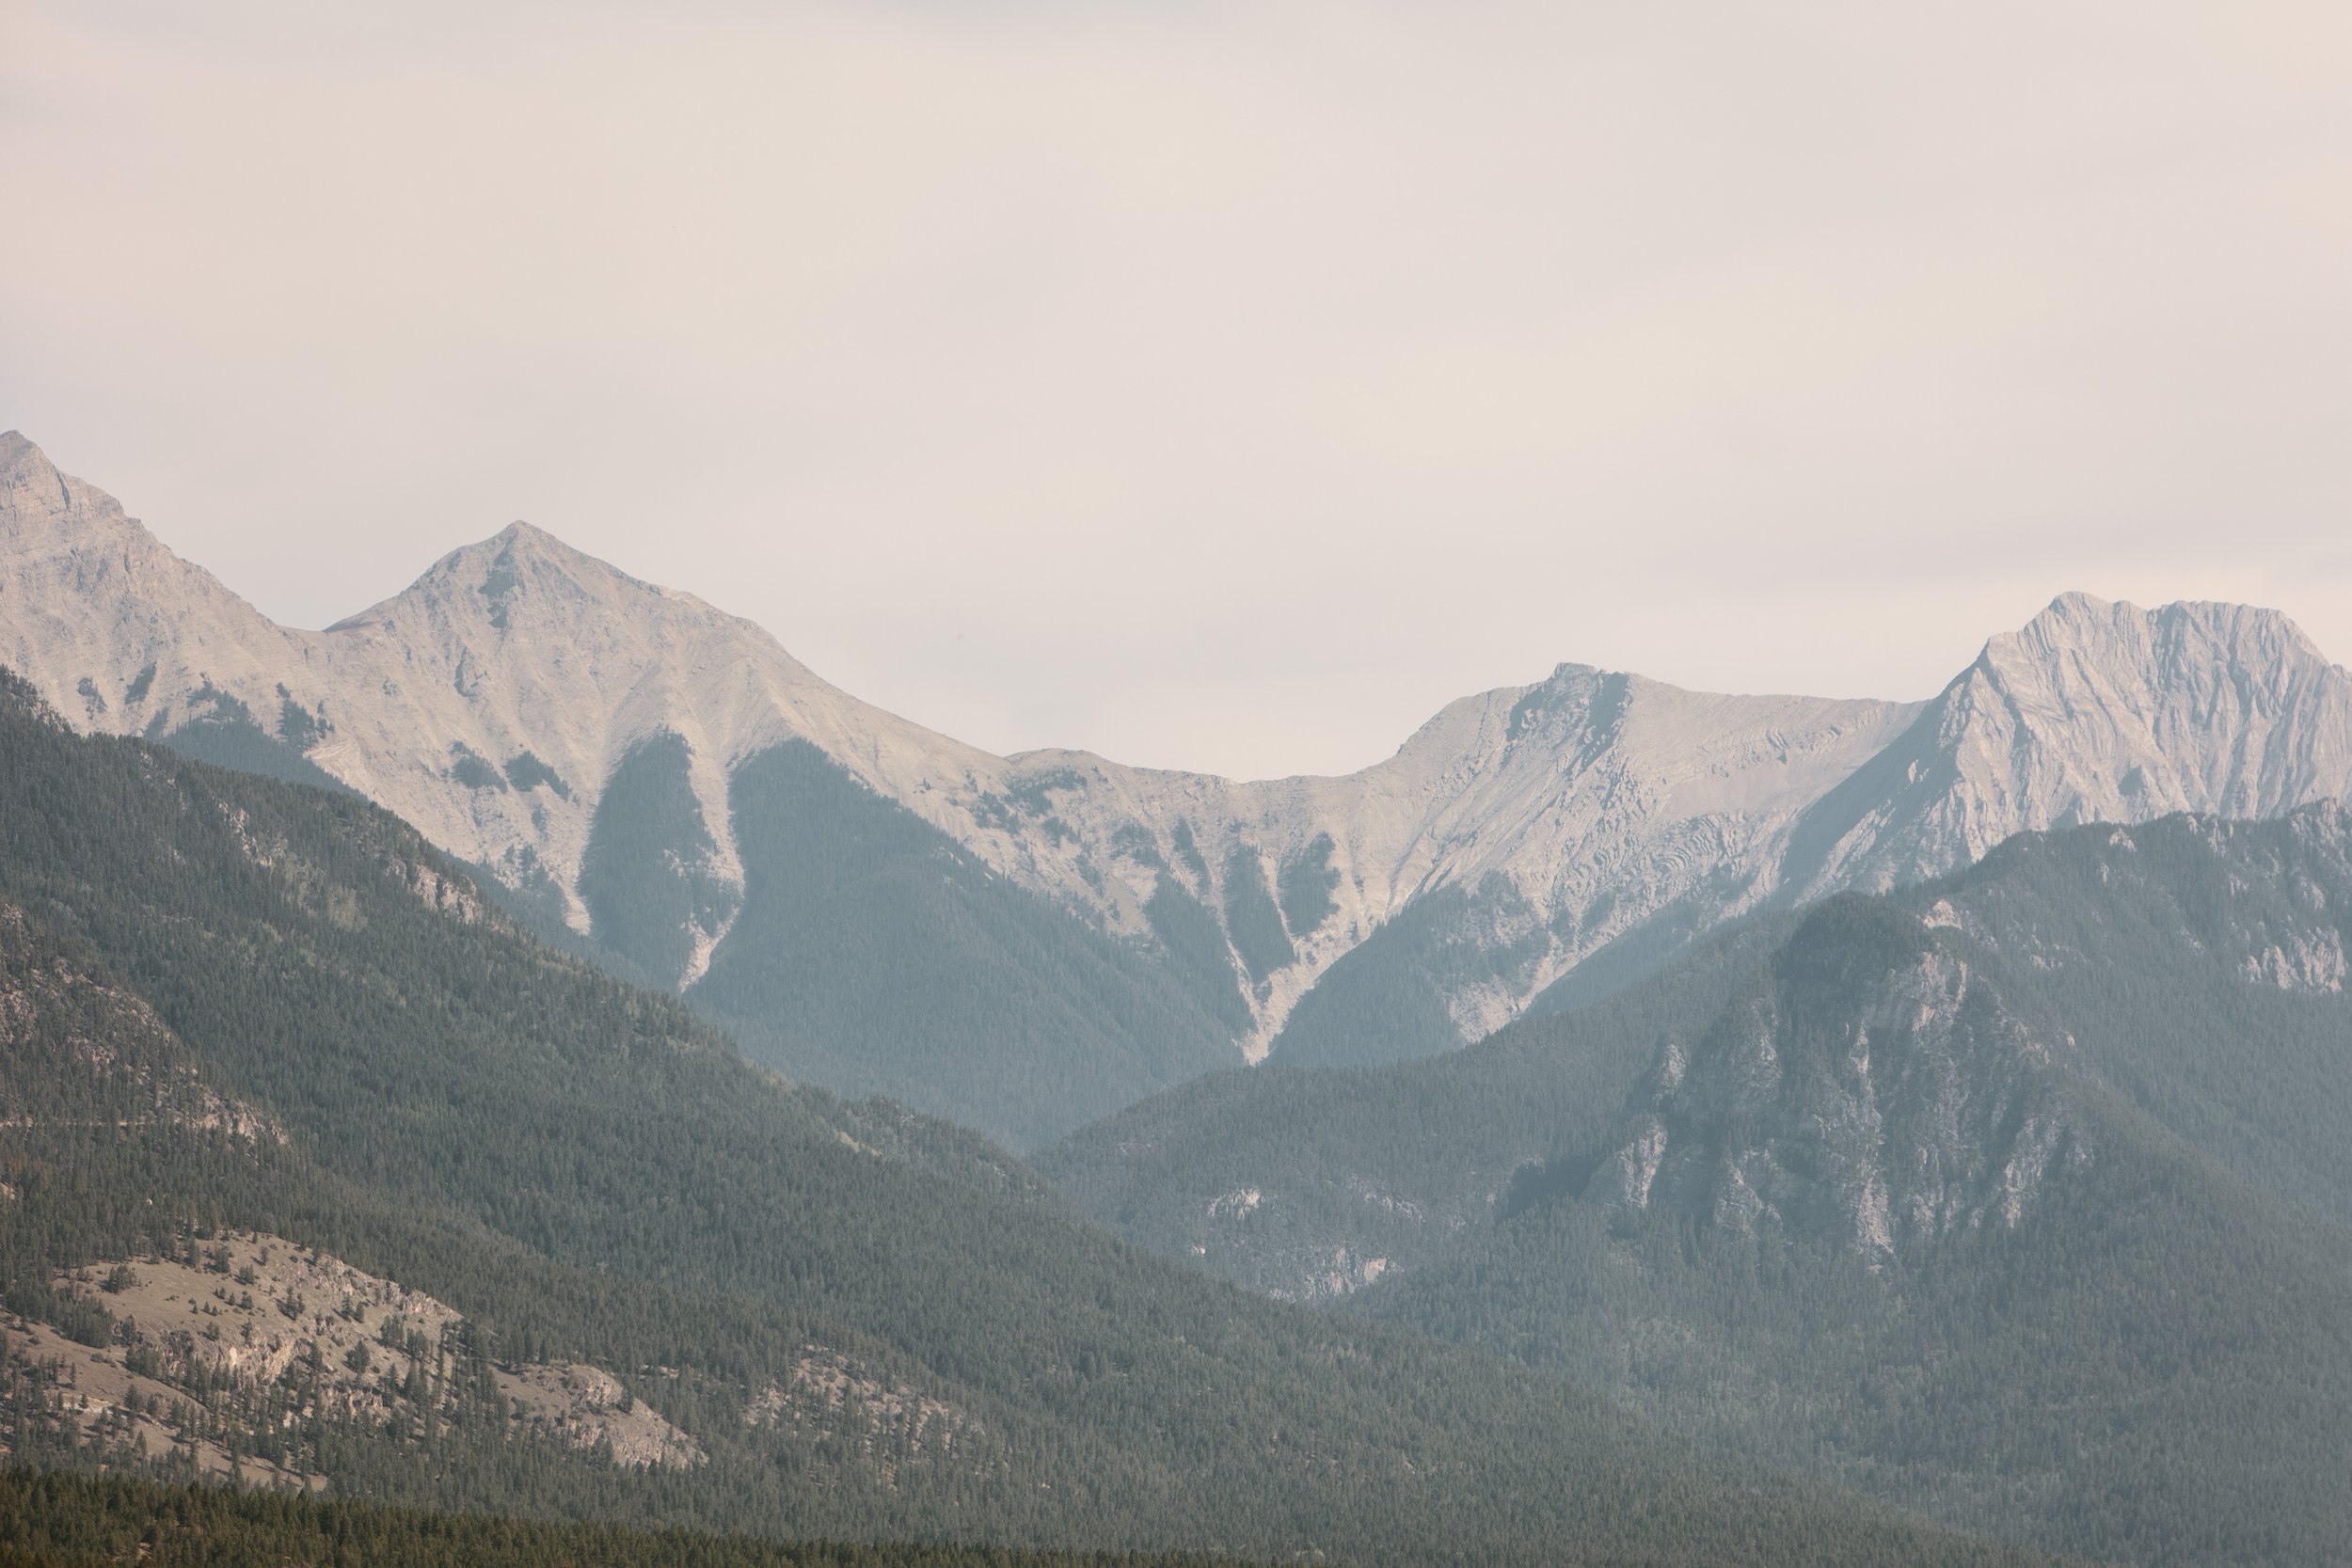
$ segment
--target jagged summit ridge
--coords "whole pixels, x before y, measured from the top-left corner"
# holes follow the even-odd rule
[[[683,742],[692,801],[712,845],[700,875],[740,884],[728,790],[735,768],[787,740],[806,740],[871,791],[947,833],[996,872],[1133,942],[1161,942],[1173,897],[1202,910],[1242,996],[1241,1052],[1261,1056],[1343,959],[1369,974],[1409,934],[1438,1031],[1409,1049],[1438,1049],[1496,1028],[1596,955],[1642,942],[1661,951],[1748,911],[1846,887],[1874,888],[1962,865],[2017,830],[2190,810],[2264,816],[2341,792],[2352,771],[2352,681],[2277,612],[2191,602],[2153,610],[2067,594],[1923,703],[1704,693],[1580,663],[1447,705],[1386,760],[1353,775],[1246,782],[1125,766],[1074,750],[995,756],[869,705],[819,678],[761,629],[685,593],[639,580],[525,522],[445,555],[402,592],[318,633],[279,627],[158,542],[105,494],[58,473],[28,440],[0,436],[0,652],[79,728],[159,735],[239,715],[469,860],[544,883],[584,930],[580,871],[605,782],[636,749],[661,736]]]
[[[1800,887],[1811,894],[1849,885],[1883,888],[1970,863],[2010,833],[2097,820],[2137,821],[2180,811],[2265,818],[2352,785],[2352,676],[2326,658],[2292,621],[2275,610],[2192,600],[2151,610],[2076,594],[2061,596],[2020,631],[1994,637],[1887,753],[1816,810],[1802,833]]]

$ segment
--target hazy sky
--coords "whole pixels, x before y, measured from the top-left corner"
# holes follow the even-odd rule
[[[1250,773],[1354,768],[1384,754],[1443,700],[1581,659],[1707,688],[1921,697],[2056,593],[2248,598],[2286,608],[2337,657],[2352,655],[2352,8],[2339,4],[1862,4],[866,0],[853,4],[0,4],[0,415],[280,620],[320,626],[396,591],[443,551],[525,516],[595,554],[758,620],[818,671],[870,699],[990,748],[1082,744],[1128,760]]]

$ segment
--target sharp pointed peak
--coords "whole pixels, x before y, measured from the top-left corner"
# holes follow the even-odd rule
[[[610,563],[573,546],[542,527],[517,519],[494,534],[449,552],[434,563],[412,586],[411,591],[454,582],[470,589],[490,584],[495,593],[514,584],[516,572],[549,573],[577,581],[607,581],[634,584],[636,580]]]
[[[516,520],[491,535],[446,553],[399,594],[335,624],[329,631],[345,631],[385,623],[402,613],[403,606],[465,606],[468,614],[479,612],[503,632],[511,613],[534,601],[576,607],[591,601],[613,607],[655,600],[689,610],[707,610],[692,595],[640,579],[528,521]]]
[[[2133,611],[2137,609],[2128,601],[2110,601],[2083,590],[2068,590],[2056,594],[2045,608],[2036,616],[2036,620],[2050,618],[2067,619],[2110,615],[2120,611]]]
[[[452,553],[451,559],[479,555],[504,556],[527,556],[562,562],[593,562],[602,567],[607,564],[548,530],[526,520],[516,519],[488,538]]]
[[[575,554],[582,553],[552,532],[527,520],[516,519],[485,543],[503,545],[520,544]]]
[[[0,432],[0,473],[14,473],[27,467],[49,469],[55,467],[40,448],[17,429]]]

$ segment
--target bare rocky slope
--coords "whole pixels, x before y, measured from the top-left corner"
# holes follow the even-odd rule
[[[1875,888],[1963,865],[2014,831],[2193,809],[2261,817],[2341,791],[2352,769],[2352,681],[2276,612],[2200,603],[2149,610],[2068,594],[1926,703],[1707,694],[1580,665],[1449,705],[1385,761],[1353,775],[1248,782],[1127,767],[1076,751],[994,757],[860,702],[806,670],[764,631],[684,594],[635,580],[523,523],[443,558],[405,592],[321,632],[279,627],[15,434],[0,436],[0,654],[84,730],[147,735],[237,766],[345,785],[390,808],[637,977],[688,992],[787,1069],[961,1115],[1025,1143],[1225,1062],[1379,1060],[1435,1053],[1481,1037],[1526,1011],[1654,966],[1733,917],[1842,887]],[[837,924],[834,906],[896,891],[875,926],[930,925],[897,960],[913,984],[884,989],[848,954],[823,964],[777,944]],[[1007,971],[1046,974],[1044,1014],[1025,991],[958,1045],[923,1044],[948,1022],[925,998],[966,995]],[[882,989],[908,999],[889,1038],[832,1038],[849,1009],[823,1002]],[[898,873],[807,869],[844,836]],[[1034,1055],[1016,1103],[989,1103],[984,1085]],[[766,829],[823,819],[823,844]]]
[[[447,1383],[467,1334],[463,1317],[431,1296],[368,1274],[333,1256],[266,1234],[227,1234],[188,1245],[186,1254],[62,1270],[51,1284],[56,1298],[68,1304],[73,1326],[0,1316],[0,1356],[20,1408],[43,1392],[56,1424],[78,1444],[135,1453],[137,1466],[325,1490],[331,1478],[255,1454],[255,1435],[296,1412],[312,1420],[418,1430],[439,1419],[438,1386]],[[703,1448],[592,1364],[492,1367],[490,1383],[510,1410],[510,1439],[552,1442],[625,1467],[685,1469],[707,1462]],[[301,1399],[287,1400],[282,1388],[300,1385]],[[103,1335],[86,1325],[113,1320]]]

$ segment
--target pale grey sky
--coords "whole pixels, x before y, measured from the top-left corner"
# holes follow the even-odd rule
[[[1249,774],[1355,768],[1384,754],[1445,699],[1582,659],[1704,688],[1921,697],[2059,590],[2278,604],[2340,658],[2352,645],[2352,9],[2336,4],[1870,4],[866,0],[839,4],[0,4],[0,154],[11,216],[0,255],[0,414],[278,618],[319,626],[398,589],[439,553],[525,516],[595,554],[758,620],[817,670],[867,698],[993,749],[1080,744],[1129,760]]]

